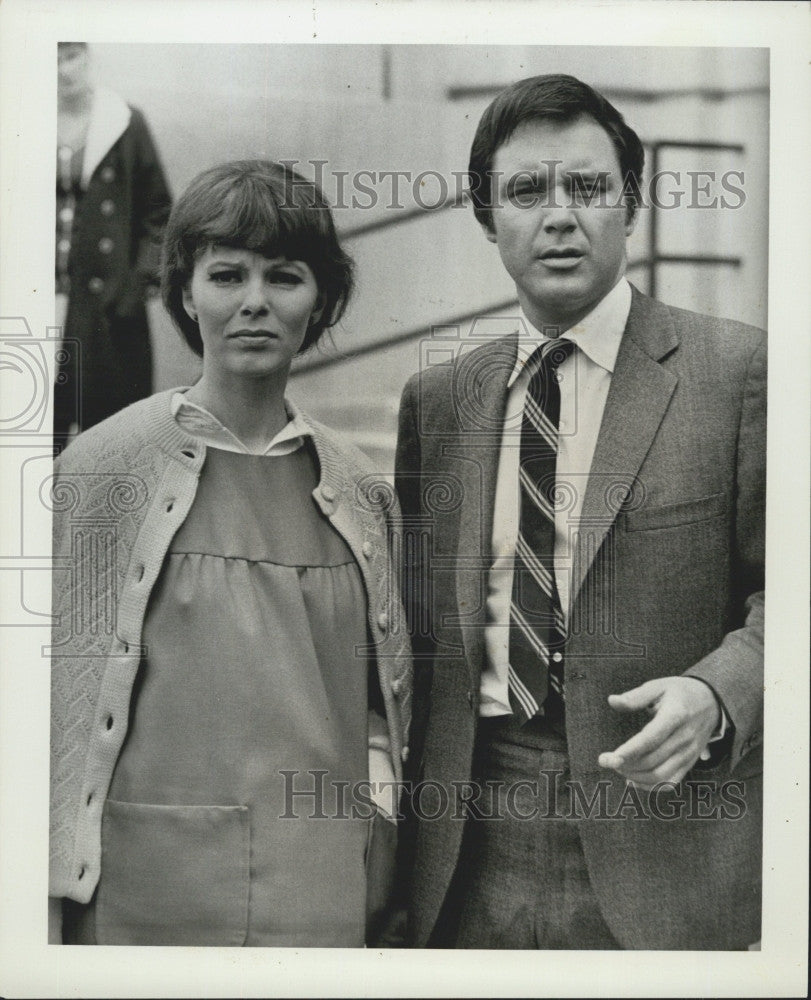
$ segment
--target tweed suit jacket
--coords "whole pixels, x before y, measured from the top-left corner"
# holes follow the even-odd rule
[[[744,947],[760,937],[766,344],[762,330],[665,306],[634,291],[587,484],[579,531],[573,538],[572,603],[566,655],[567,735],[572,777],[583,792],[579,828],[591,882],[613,936],[626,948],[711,949]],[[415,823],[410,900],[410,936],[416,946],[427,944],[455,868],[462,834],[457,782],[468,781],[478,720],[480,678],[486,660],[483,640],[495,486],[508,381],[516,356],[517,336],[511,336],[412,377],[403,394],[396,475],[406,529],[423,540],[407,547],[406,581],[415,657],[415,694],[411,743],[414,780],[447,785],[450,807],[437,819]],[[647,715],[612,712],[606,698],[657,677],[692,673],[714,687],[734,728],[707,766],[696,765],[679,788],[665,786],[653,797],[627,788],[624,778],[596,766],[599,753],[616,748],[646,723]]]

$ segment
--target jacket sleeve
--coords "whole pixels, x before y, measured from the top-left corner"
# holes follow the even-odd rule
[[[419,431],[419,378],[415,375],[405,386],[401,400],[395,462],[395,486],[404,522],[401,579],[402,594],[415,660],[424,662],[432,653],[429,618],[431,601],[429,567],[422,562],[419,546],[411,543],[409,537],[409,527],[420,514],[422,509],[421,441]]]
[[[766,400],[766,347],[765,339],[756,348],[751,357],[742,399],[737,448],[732,565],[734,604],[739,611],[739,626],[727,634],[720,646],[688,670],[687,674],[701,678],[711,686],[721,701],[735,729],[732,743],[731,764],[733,769],[743,756],[762,742],[764,661],[765,496]]]

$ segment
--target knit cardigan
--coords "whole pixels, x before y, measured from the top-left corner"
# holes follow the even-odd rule
[[[102,811],[114,769],[127,732],[132,688],[142,655],[142,630],[148,601],[172,539],[192,507],[207,447],[179,426],[170,413],[171,389],[136,403],[83,433],[57,458],[51,492],[54,529],[54,559],[51,730],[50,895],[89,902],[100,877]],[[310,427],[320,469],[320,481],[311,495],[350,548],[360,568],[366,590],[369,626],[389,731],[380,744],[389,748],[395,779],[401,780],[411,701],[411,661],[398,587],[389,553],[400,529],[399,509],[391,486],[375,474],[366,456],[329,429],[286,405]]]

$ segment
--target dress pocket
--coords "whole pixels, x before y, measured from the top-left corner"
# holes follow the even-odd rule
[[[250,817],[248,807],[228,806],[172,806],[106,801],[102,823],[102,871],[97,894],[96,933],[98,944],[159,945],[209,945],[236,946],[244,944],[248,925],[250,842]]]

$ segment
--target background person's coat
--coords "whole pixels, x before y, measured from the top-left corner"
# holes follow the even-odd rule
[[[622,947],[642,949],[741,949],[760,938],[765,454],[765,336],[754,328],[669,307],[635,292],[614,372],[588,483],[574,558],[570,639],[566,651],[567,728],[572,777],[588,800],[599,795],[593,815],[585,807],[580,832],[591,881],[607,924]],[[409,598],[416,655],[412,777],[445,784],[469,780],[478,715],[480,678],[485,659],[483,633],[496,475],[507,387],[518,345],[515,335],[416,376],[407,385],[402,402],[397,474],[405,530],[430,531],[430,540],[412,552],[431,553],[410,568]],[[735,728],[724,753],[689,773],[679,792],[666,788],[653,798],[639,792],[642,809],[629,799],[625,779],[597,767],[598,754],[615,749],[646,722],[646,713],[622,715],[609,709],[606,698],[657,677],[685,673],[706,679],[719,695]],[[449,807],[438,818],[416,824],[409,934],[418,947],[427,943],[454,872],[463,830],[458,790],[449,789]],[[608,782],[600,805],[598,782]]]
[[[73,221],[68,267],[70,286],[63,333],[65,354],[55,388],[55,433],[65,433],[74,421],[84,430],[151,392],[152,360],[144,293],[148,284],[157,286],[163,230],[171,208],[170,193],[144,116],[113,92],[101,88],[96,91],[82,165],[81,193]]]

